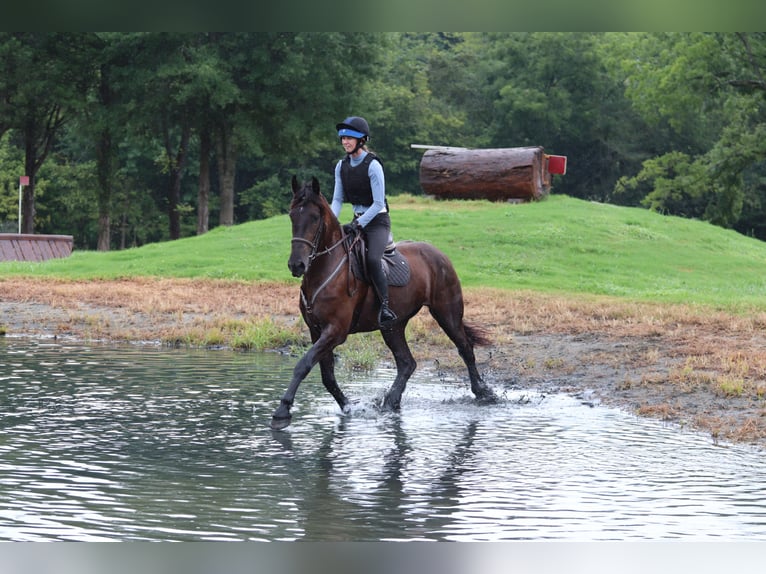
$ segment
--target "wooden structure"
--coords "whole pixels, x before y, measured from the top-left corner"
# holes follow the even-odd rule
[[[24,261],[37,262],[55,258],[64,258],[69,256],[73,249],[73,237],[66,235],[48,235],[0,233],[0,261]]]
[[[427,149],[420,163],[420,184],[426,194],[445,199],[486,199],[494,201],[516,201],[520,202],[538,200],[547,195],[551,185],[551,173],[563,173],[561,163],[565,172],[565,156],[547,156],[542,147],[530,147],[483,149],[412,145],[413,148]],[[549,159],[557,158],[552,162],[549,170]]]

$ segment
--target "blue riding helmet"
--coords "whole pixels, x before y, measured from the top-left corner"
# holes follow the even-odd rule
[[[347,118],[340,123],[336,124],[336,128],[338,131],[338,136],[341,137],[346,136],[353,137],[357,139],[369,138],[369,126],[366,120],[361,117],[352,116]]]
[[[347,128],[340,128],[337,135],[341,137],[345,136],[349,136],[358,139],[364,138],[364,134],[354,130]]]

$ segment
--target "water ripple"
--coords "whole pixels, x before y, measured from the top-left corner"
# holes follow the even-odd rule
[[[289,379],[295,360],[274,354],[164,350],[140,347],[106,347],[19,340],[0,341],[0,539],[18,541],[73,540],[455,540],[766,539],[766,464],[759,454],[746,448],[715,446],[704,436],[602,407],[589,408],[566,396],[544,396],[501,389],[506,400],[492,406],[476,406],[465,383],[418,372],[404,396],[401,414],[383,414],[376,408],[395,374],[388,368],[365,374],[340,372],[345,390],[355,401],[350,415],[342,416],[314,373],[302,384],[294,409],[294,424],[282,433],[268,430],[269,417]]]

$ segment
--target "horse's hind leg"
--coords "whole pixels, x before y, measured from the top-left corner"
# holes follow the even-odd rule
[[[417,365],[406,340],[405,334],[406,322],[401,322],[389,329],[385,329],[381,331],[383,337],[386,344],[392,352],[396,363],[397,371],[397,375],[393,384],[385,396],[383,404],[383,408],[389,410],[398,410],[400,407],[401,398],[409,379],[415,370]]]
[[[430,313],[455,345],[468,370],[471,386],[471,390],[477,399],[485,401],[493,401],[497,398],[493,390],[482,379],[477,368],[474,347],[475,342],[484,340],[476,332],[465,324],[463,320],[463,296],[454,298],[452,304],[435,304],[428,308]]]

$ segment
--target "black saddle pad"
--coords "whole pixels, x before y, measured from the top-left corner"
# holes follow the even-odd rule
[[[385,252],[382,260],[384,271],[388,280],[388,284],[394,286],[404,286],[409,282],[411,273],[409,264],[406,258],[394,247],[390,252]]]
[[[396,244],[385,251],[382,261],[384,272],[390,286],[404,286],[409,282],[411,274],[409,263],[405,257],[396,249]],[[354,274],[358,279],[369,282],[363,260],[362,253],[365,248],[363,244],[359,244],[359,246],[352,255],[352,269]]]

